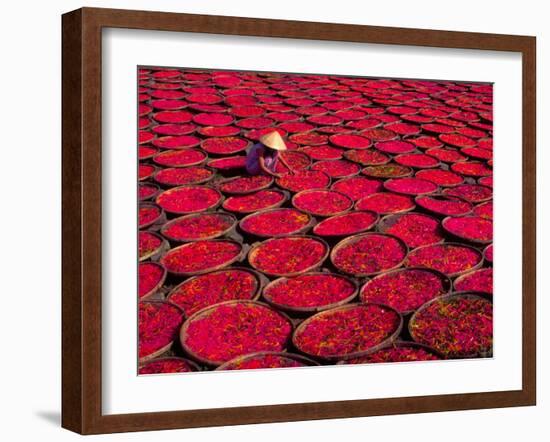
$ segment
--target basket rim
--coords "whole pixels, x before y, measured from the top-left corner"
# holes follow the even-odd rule
[[[292,336],[292,343],[296,349],[305,354],[314,358],[326,361],[345,360],[367,355],[378,350],[382,347],[396,340],[399,335],[400,334],[404,324],[403,316],[393,308],[386,305],[374,303],[350,303],[329,310],[325,310],[314,315],[306,319],[297,326]],[[391,311],[396,314],[399,319],[399,324],[393,332],[379,344],[373,346],[366,350],[353,352],[346,354],[321,356],[308,353],[300,348],[296,341],[298,337],[305,327],[321,316],[338,311],[355,309],[356,308],[366,308],[369,306],[377,306]]]
[[[198,355],[195,351],[189,349],[185,342],[188,335],[187,331],[190,324],[198,318],[221,306],[241,304],[250,304],[259,307],[266,308],[282,317],[290,325],[290,332],[284,343],[284,349],[288,346],[294,331],[294,325],[291,319],[283,312],[277,310],[268,304],[253,300],[230,300],[208,306],[194,313],[182,323],[179,333],[179,342],[182,349],[194,359],[207,365],[212,366],[218,366],[228,361],[213,361]]]

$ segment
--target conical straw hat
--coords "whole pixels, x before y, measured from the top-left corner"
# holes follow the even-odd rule
[[[282,151],[287,150],[285,143],[278,131],[274,131],[260,137],[260,142],[264,145],[275,150]]]

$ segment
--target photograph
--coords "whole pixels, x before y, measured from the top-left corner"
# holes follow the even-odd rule
[[[137,128],[136,224],[126,226],[138,235],[137,288],[138,342],[127,342],[138,349],[137,374],[149,375],[235,370],[303,368],[314,370],[327,365],[390,363],[432,363],[493,357],[493,83],[447,79],[400,78],[207,69],[138,65],[135,77]],[[129,164],[136,155],[128,146]]]

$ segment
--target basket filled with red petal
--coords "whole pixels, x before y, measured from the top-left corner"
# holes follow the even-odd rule
[[[491,295],[493,294],[493,268],[482,268],[465,274],[455,279],[453,286],[455,291],[472,291],[484,293]]]
[[[220,239],[214,240],[202,240],[188,243],[169,250],[160,260],[170,274],[181,276],[187,276],[200,274],[226,267],[242,258],[245,251],[242,244],[232,240]]]
[[[425,152],[428,155],[432,156],[442,162],[447,163],[454,163],[464,161],[468,159],[458,151],[454,149],[438,148],[430,149]]]
[[[162,285],[166,277],[166,269],[161,265],[154,262],[145,262],[138,265],[138,295],[140,299],[145,299],[154,296]]]
[[[441,273],[432,269],[420,268],[407,268],[396,270],[381,274],[371,279],[361,288],[360,295],[361,302],[366,303],[376,303],[388,305],[403,315],[408,315],[425,303],[436,297],[444,295],[450,292],[451,288],[451,283],[450,279]]]
[[[444,243],[442,244],[429,245],[420,247],[410,252],[405,263],[405,267],[424,267],[433,269],[441,272],[449,277],[454,277],[481,267],[483,263],[483,255],[475,248],[464,244],[456,243]]]
[[[415,203],[411,196],[397,194],[389,192],[379,192],[364,197],[355,203],[355,210],[369,210],[382,215],[407,212],[415,209]]]
[[[238,300],[256,300],[259,296],[265,277],[257,272],[245,268],[234,267],[223,269],[200,275],[189,278],[174,288],[169,294],[167,299],[174,304],[177,305],[189,316],[202,309],[212,305],[227,301]]]
[[[265,304],[253,301],[228,301],[208,307],[197,312],[186,321],[180,331],[180,341],[184,351],[194,359],[211,366],[218,366],[236,357],[251,353],[267,351],[281,352],[285,350],[290,339],[293,329],[291,321],[282,313]]]
[[[493,334],[493,305],[491,301],[474,294],[455,294],[437,298],[427,303],[414,313],[409,323],[409,331],[414,341],[430,346],[442,354],[448,359],[483,357],[488,357],[492,356]]]
[[[156,170],[155,166],[148,164],[139,164],[138,169],[138,177],[139,181],[144,181],[152,177]]]
[[[463,135],[450,133],[451,134],[443,134],[439,135],[439,139],[446,144],[456,147],[462,148],[467,147],[472,147],[476,145],[476,141],[470,138]]]
[[[401,178],[410,176],[414,173],[411,167],[400,165],[393,163],[387,163],[389,164],[374,166],[369,166],[365,167],[362,171],[363,174],[369,177],[376,178],[384,179],[391,178]]]
[[[295,171],[307,169],[311,164],[311,160],[307,154],[300,152],[287,151],[279,153],[290,167]],[[287,166],[281,161],[277,161],[275,167],[274,171],[279,174],[285,174],[290,172]]]
[[[147,231],[139,231],[138,240],[138,247],[139,261],[143,261],[154,257],[159,254],[168,247],[167,242],[161,237],[157,234],[153,232]]]
[[[155,126],[151,129],[159,136],[174,136],[189,135],[193,133],[197,128],[196,124],[190,123],[184,124],[163,124]]]
[[[164,167],[182,167],[197,166],[203,164],[209,158],[205,152],[195,149],[185,149],[183,150],[174,150],[164,151],[154,156],[153,161],[157,164]]]
[[[168,351],[178,336],[178,332],[184,320],[184,313],[180,308],[168,302],[158,301],[140,301],[138,308],[138,346],[139,362],[142,363],[150,360]]]
[[[493,238],[493,222],[489,219],[477,216],[465,216],[461,217],[447,217],[442,221],[442,225],[445,230],[453,236],[466,241],[481,244],[487,244],[492,242]]]
[[[440,243],[444,241],[444,237],[439,220],[429,215],[420,213],[408,212],[409,213],[387,215],[379,221],[377,228],[379,232],[391,234],[403,240],[407,245],[411,249],[424,245]]]
[[[276,208],[282,205],[287,200],[287,196],[283,191],[270,189],[268,190],[261,190],[257,192],[244,195],[238,195],[227,198],[222,205],[223,209],[240,214],[252,213],[266,209]]]
[[[407,195],[423,195],[437,192],[439,188],[435,183],[425,180],[417,178],[397,178],[388,180],[384,184],[385,189],[389,191]]]
[[[403,323],[402,317],[390,307],[376,304],[350,304],[318,313],[302,322],[297,328],[292,338],[294,346],[308,356],[324,360],[340,360],[358,357],[374,352],[395,340],[400,333]]]
[[[207,166],[213,169],[217,170],[222,173],[243,170],[246,166],[246,156],[242,155],[237,155],[235,156],[225,157],[213,159],[207,162]]]
[[[328,139],[327,135],[320,134],[316,132],[311,131],[309,132],[300,132],[289,136],[289,140],[299,145],[316,146],[322,145],[326,143]]]
[[[352,134],[336,134],[329,137],[330,143],[337,147],[348,149],[368,149],[371,145],[371,141],[368,137]]]
[[[344,157],[349,160],[360,164],[366,166],[370,166],[383,165],[388,163],[391,159],[390,157],[384,154],[374,150],[349,150],[344,153]]]
[[[365,177],[352,177],[342,179],[334,183],[331,187],[331,189],[337,191],[346,195],[354,201],[357,201],[362,198],[369,195],[380,191],[383,187],[381,181],[367,178]]]
[[[325,173],[320,171],[302,170],[304,171],[299,171],[293,174],[287,174],[276,179],[276,184],[282,188],[294,192],[298,192],[306,190],[321,189],[327,188],[331,182],[331,178]]]
[[[186,214],[206,211],[217,207],[221,202],[223,198],[219,191],[213,188],[205,186],[191,186],[178,187],[167,190],[158,195],[156,199],[156,203],[167,212],[175,214]]]
[[[408,249],[406,245],[401,239],[387,234],[373,233],[364,233],[358,235],[352,236],[341,241],[332,249],[330,256],[331,261],[337,269],[347,274],[358,277],[372,276],[382,272],[392,270],[401,266],[407,257]]]
[[[464,177],[458,174],[451,171],[439,169],[432,169],[428,170],[422,170],[417,172],[415,176],[417,178],[429,181],[442,187],[451,187],[459,185],[464,182]]]
[[[164,149],[187,149],[196,147],[200,145],[200,139],[192,135],[184,135],[182,136],[166,136],[157,138],[151,143],[155,146]]]
[[[486,186],[475,184],[463,184],[450,188],[442,190],[445,195],[454,196],[461,198],[472,203],[478,203],[487,201],[492,199],[493,195],[493,192],[491,188]]]
[[[379,217],[375,212],[369,211],[355,211],[339,215],[324,219],[312,229],[314,234],[322,237],[340,237],[362,233],[372,228],[378,221]]]
[[[324,172],[332,178],[336,178],[351,177],[358,174],[362,170],[358,164],[345,160],[325,160],[316,162],[310,169]]]
[[[152,183],[139,183],[138,186],[138,197],[139,201],[144,201],[149,200],[153,198],[159,193],[160,189],[161,188],[157,185]]]
[[[331,190],[305,190],[294,195],[292,199],[292,205],[303,212],[316,216],[325,217],[338,215],[349,211],[353,206],[353,201],[347,196],[339,192]]]
[[[210,181],[214,176],[214,170],[201,166],[192,166],[190,167],[166,168],[158,170],[154,175],[154,180],[163,187],[171,187],[192,184],[201,184]]]
[[[293,276],[311,271],[320,267],[329,255],[329,247],[322,239],[309,236],[302,235],[300,236],[294,236],[278,238],[271,238],[255,245],[250,250],[248,256],[248,260],[251,266],[257,270],[267,275],[276,276]]]
[[[451,197],[443,195],[423,195],[415,198],[415,201],[418,206],[429,212],[439,216],[461,216],[470,213],[472,209],[472,204],[457,197]]]
[[[138,158],[141,162],[142,161],[152,158],[153,156],[159,152],[159,150],[153,147],[149,146],[139,146],[138,153]]]
[[[397,341],[381,349],[364,356],[339,362],[338,364],[358,364],[381,363],[432,361],[440,360],[444,357],[433,349],[427,346],[413,342]]]
[[[493,170],[483,162],[471,161],[464,161],[451,165],[451,170],[462,175],[472,177],[481,177],[490,176],[493,174]]]
[[[179,242],[183,242],[212,239],[228,234],[236,225],[237,221],[234,215],[218,212],[204,212],[206,213],[189,214],[170,221],[161,228],[161,234],[165,237],[172,241]]]
[[[411,153],[409,154],[401,154],[394,157],[394,161],[398,164],[405,166],[410,167],[417,169],[429,169],[438,167],[440,164],[439,160],[431,156],[425,154],[419,153]]]
[[[388,141],[383,141],[375,143],[375,148],[379,151],[388,154],[406,154],[414,152],[416,148],[414,144],[405,141],[399,140],[392,140]]]
[[[241,370],[262,369],[285,368],[294,368],[312,366],[318,366],[318,363],[301,355],[284,352],[258,352],[249,354],[237,357],[217,367],[216,370]]]
[[[237,153],[242,152],[248,148],[251,143],[246,139],[234,136],[230,136],[226,137],[214,137],[205,139],[201,143],[201,148],[207,153],[215,155],[233,155]]]
[[[276,237],[304,233],[312,227],[314,220],[312,216],[291,208],[276,208],[261,211],[251,214],[243,218],[239,223],[240,229],[246,233],[258,237]]]
[[[203,126],[226,126],[231,125],[234,121],[233,116],[224,113],[210,112],[203,112],[205,113],[200,113],[193,116],[193,122],[194,122]]]
[[[143,229],[152,226],[153,224],[162,222],[164,219],[164,213],[162,209],[158,206],[154,204],[150,203],[141,203],[139,206],[138,217],[138,221],[139,229]]]
[[[273,177],[265,175],[257,175],[255,176],[244,176],[232,178],[222,182],[219,186],[219,189],[226,194],[239,195],[248,194],[269,188],[273,182]]]
[[[202,126],[197,130],[200,135],[207,137],[230,137],[240,135],[241,129],[237,127],[228,125],[230,126]]]
[[[306,147],[302,148],[302,152],[308,155],[311,159],[316,160],[334,160],[341,159],[343,155],[342,149],[337,148],[326,145],[320,146],[314,146]]]
[[[140,366],[138,373],[139,375],[162,374],[182,373],[199,371],[200,369],[196,363],[190,360],[178,357],[164,357],[154,359]]]
[[[263,289],[263,298],[270,304],[277,308],[285,311],[299,314],[316,312],[336,307],[348,303],[356,297],[358,289],[357,284],[350,278],[336,274],[321,272],[313,272],[290,278],[282,277],[271,282]]]

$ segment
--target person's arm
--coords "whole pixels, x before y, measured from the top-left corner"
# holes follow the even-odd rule
[[[294,174],[295,172],[295,171],[288,163],[284,158],[283,154],[281,152],[278,156],[278,158],[283,164],[285,166],[288,168],[290,173]]]
[[[273,176],[278,177],[281,175],[277,173],[273,171],[272,171],[266,166],[264,157],[261,155],[258,160],[260,167],[264,172],[268,174]]]

